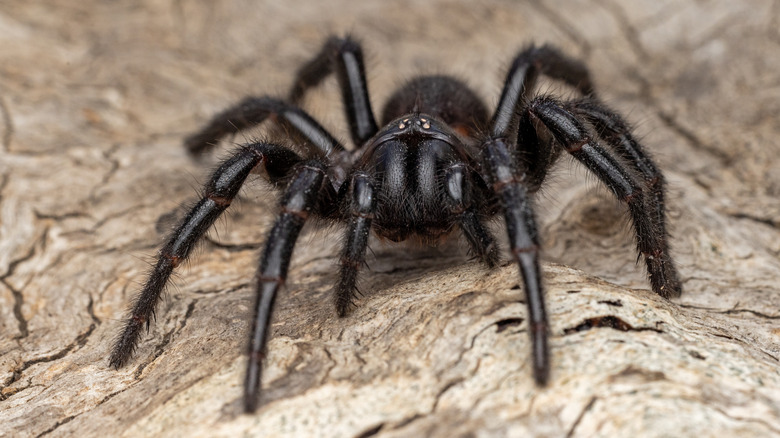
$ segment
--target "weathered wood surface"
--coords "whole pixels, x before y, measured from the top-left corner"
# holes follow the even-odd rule
[[[780,9],[776,1],[634,1],[598,0],[523,2],[496,1],[308,2],[282,7],[276,3],[148,1],[74,2],[64,7],[28,1],[5,1],[0,8],[0,397],[0,436],[301,436],[780,436],[780,103]],[[214,163],[194,163],[181,148],[181,139],[217,111],[246,94],[277,94],[287,88],[291,73],[318,48],[325,35],[349,31],[361,37],[369,55],[370,86],[377,108],[401,79],[417,72],[452,72],[469,81],[491,104],[496,101],[504,68],[515,51],[529,40],[553,43],[588,62],[602,97],[628,115],[668,176],[673,245],[686,289],[683,297],[670,303],[651,293],[635,255],[623,208],[578,167],[563,159],[553,185],[538,198],[546,251],[544,269],[552,331],[553,376],[547,389],[533,386],[524,309],[516,268],[508,264],[491,272],[467,260],[462,243],[421,251],[375,245],[359,308],[346,319],[335,318],[330,296],[338,238],[330,231],[308,230],[297,250],[287,286],[279,300],[264,380],[265,404],[255,416],[240,415],[243,354],[252,292],[248,286],[273,208],[261,182],[250,183],[229,219],[221,223],[169,293],[132,363],[118,372],[108,368],[106,356],[127,302],[134,296],[164,232]],[[341,138],[348,138],[333,83],[308,100],[307,107]],[[582,327],[588,319],[607,316],[619,318],[625,330]]]

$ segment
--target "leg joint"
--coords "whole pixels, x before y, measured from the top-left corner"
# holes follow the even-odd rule
[[[226,208],[231,204],[231,200],[229,197],[219,196],[211,194],[207,195],[208,200],[209,199],[219,206],[219,207]]]
[[[160,255],[165,259],[169,260],[174,268],[178,266],[181,262],[182,261],[182,257],[164,252]]]
[[[641,188],[637,187],[633,187],[627,191],[622,200],[628,204],[632,204],[636,202],[641,200],[643,196],[643,192]]]
[[[341,266],[346,268],[350,268],[354,270],[359,270],[362,265],[362,261],[350,259],[351,258],[342,257],[339,262]]]
[[[305,210],[290,208],[286,206],[282,206],[281,211],[282,214],[289,214],[300,218],[304,220],[308,219],[309,213],[309,212]]]
[[[578,141],[573,142],[567,145],[566,144],[566,148],[567,152],[574,154],[582,150],[583,147],[587,144],[591,142],[590,138],[586,136],[582,139]]]
[[[530,253],[534,253],[539,251],[539,246],[537,245],[530,245],[532,246],[520,247],[515,247],[511,249],[511,251],[515,257],[519,257],[521,255],[519,254]]]
[[[275,283],[281,286],[284,282],[284,278],[283,278],[279,276],[272,276],[258,275],[257,278],[258,282],[265,283]]]

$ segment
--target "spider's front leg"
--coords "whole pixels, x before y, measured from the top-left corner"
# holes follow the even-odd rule
[[[325,166],[317,161],[311,161],[298,166],[294,176],[280,202],[280,213],[268,236],[258,272],[255,278],[257,285],[252,329],[249,346],[249,355],[245,380],[245,394],[244,401],[245,411],[249,413],[256,411],[261,382],[262,362],[275,298],[279,289],[285,281],[292,254],[298,235],[306,220],[321,200],[324,187],[328,187]]]
[[[518,168],[512,153],[513,146],[502,138],[490,138],[482,145],[483,171],[485,180],[492,184],[492,189],[498,198],[505,218],[511,253],[518,266],[523,279],[529,317],[529,330],[532,342],[533,374],[537,385],[545,385],[549,376],[548,324],[545,307],[539,258],[540,246],[536,222],[528,191],[521,179],[517,177]]]
[[[340,317],[346,316],[353,303],[353,297],[356,290],[357,275],[365,260],[365,252],[367,248],[372,221],[376,210],[376,200],[373,180],[368,174],[360,172],[353,175],[351,179],[349,191],[351,196],[349,212],[351,218],[340,260],[339,280],[335,292],[335,301],[337,312]]]
[[[217,169],[203,190],[203,197],[190,211],[160,251],[158,260],[142,290],[136,299],[128,316],[121,334],[115,342],[109,361],[111,366],[119,368],[129,360],[137,344],[143,326],[149,327],[157,304],[173,270],[186,260],[197,242],[210,227],[223,211],[225,211],[237,194],[250,172],[257,166],[262,164],[272,182],[281,180],[295,164],[302,161],[294,152],[280,146],[259,143],[244,146]]]
[[[465,163],[455,163],[448,166],[444,171],[445,203],[450,213],[457,218],[457,222],[468,241],[473,252],[492,269],[499,263],[498,247],[493,236],[483,223],[477,210],[472,203],[474,187]]]

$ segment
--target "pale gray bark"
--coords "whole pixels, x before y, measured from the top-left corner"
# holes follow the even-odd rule
[[[4,2],[0,18],[0,436],[239,436],[564,436],[764,436],[780,434],[780,259],[780,13],[777,2],[716,0],[695,2],[590,0],[522,2],[497,1],[309,2],[288,6],[275,3],[150,1],[76,2],[66,7],[27,1]],[[514,53],[527,41],[550,42],[587,61],[603,99],[626,114],[667,175],[674,250],[684,282],[684,296],[669,303],[651,292],[635,254],[624,209],[580,167],[564,159],[550,187],[537,199],[543,227],[548,308],[552,325],[552,377],[548,388],[536,388],[531,377],[524,307],[516,268],[508,263],[492,272],[468,260],[463,243],[422,251],[376,245],[362,282],[360,305],[349,318],[337,319],[330,299],[339,230],[308,230],[297,249],[285,292],[278,300],[264,383],[266,404],[254,416],[240,415],[245,340],[252,296],[249,283],[273,209],[263,183],[250,183],[227,221],[221,221],[160,306],[157,319],[129,365],[117,372],[107,367],[107,354],[128,301],[134,296],[165,231],[214,163],[194,163],[181,148],[181,139],[222,108],[247,94],[280,94],[296,70],[331,32],[360,37],[369,56],[370,85],[376,110],[401,80],[417,72],[451,72],[467,80],[493,105],[496,101],[504,69]],[[333,80],[307,100],[307,107],[341,139],[349,139]],[[605,315],[623,320],[625,331],[608,328],[581,329],[584,322]],[[543,92],[561,91],[552,84],[543,84]]]

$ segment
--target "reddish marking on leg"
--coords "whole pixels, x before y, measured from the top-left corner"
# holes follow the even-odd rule
[[[256,351],[250,352],[250,361],[257,363],[261,363],[265,358],[265,354],[263,350],[259,351]]]
[[[624,196],[623,201],[627,203],[630,203],[635,199],[641,194],[641,191],[637,190],[634,191]]]
[[[652,187],[657,185],[660,179],[661,178],[657,175],[647,182],[648,185]]]
[[[228,207],[231,203],[231,201],[229,198],[211,195],[207,195],[207,197],[219,206],[224,208]]]
[[[570,153],[575,153],[580,151],[584,146],[590,142],[590,138],[587,137],[580,141],[579,141],[568,147],[565,149]]]
[[[161,256],[171,261],[173,268],[177,267],[180,263],[182,259],[178,256],[172,255],[165,253],[164,252]]]
[[[511,184],[516,183],[518,182],[517,178],[513,177],[507,180],[498,181],[494,183],[493,182],[492,189],[493,189],[495,193],[499,193],[501,189],[507,185]]]
[[[309,214],[307,211],[301,210],[291,209],[285,206],[283,206],[281,210],[282,213],[290,214],[301,218],[305,220],[308,218]]]
[[[146,322],[147,319],[142,315],[133,314],[131,318],[136,324],[137,325],[141,325]]]
[[[256,278],[261,282],[273,282],[281,285],[282,284],[284,283],[284,278],[276,276],[272,277],[260,275]]]
[[[548,326],[546,323],[542,322],[535,322],[530,325],[530,328],[534,333],[545,332],[548,330]]]
[[[343,266],[349,266],[356,270],[359,270],[363,262],[359,261],[342,258],[339,263]]]
[[[539,248],[536,244],[531,246],[522,248],[513,248],[511,249],[512,253],[516,256],[518,256],[523,253],[537,252]]]
[[[254,148],[243,147],[247,150],[248,150],[256,156],[258,160],[258,164],[265,164],[267,158],[263,153]]]

